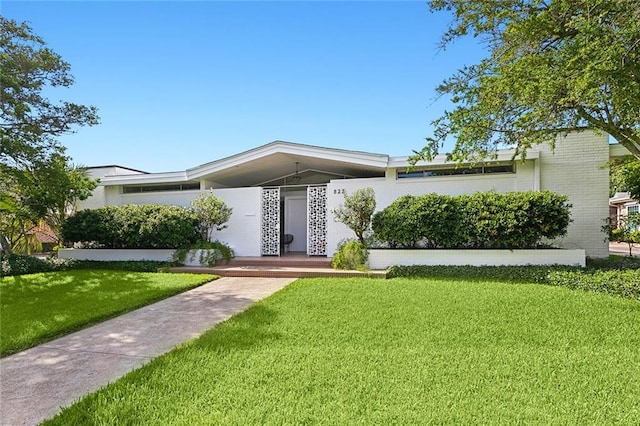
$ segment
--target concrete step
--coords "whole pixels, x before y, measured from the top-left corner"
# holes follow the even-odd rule
[[[386,271],[368,271],[364,272],[352,270],[337,270],[329,268],[313,267],[283,267],[279,266],[275,267],[271,266],[238,266],[224,265],[226,266],[207,267],[187,266],[170,268],[169,271],[179,273],[195,273],[212,274],[227,277],[253,277],[286,278],[319,277],[359,277],[386,278]]]
[[[249,266],[254,267],[275,267],[298,268],[331,268],[331,258],[323,257],[317,257],[297,256],[293,257],[281,256],[265,256],[261,257],[237,257],[233,259],[228,263],[220,266],[229,267],[245,267]]]

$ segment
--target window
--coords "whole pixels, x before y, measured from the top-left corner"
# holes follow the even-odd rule
[[[185,183],[183,184],[175,184],[157,185],[135,186],[124,186],[121,191],[125,194],[137,193],[152,192],[173,191],[200,190],[200,183]]]
[[[627,213],[629,216],[637,214],[640,212],[640,205],[636,204],[635,205],[631,205],[627,206]]]
[[[469,167],[447,168],[434,168],[418,170],[404,171],[398,171],[397,175],[397,179],[416,178],[449,176],[468,175],[487,174],[510,173],[515,173],[515,166],[512,164],[505,165],[496,164],[492,165]]]

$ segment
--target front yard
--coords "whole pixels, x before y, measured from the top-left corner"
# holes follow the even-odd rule
[[[200,338],[156,360],[67,409],[46,424],[365,424],[503,424],[507,423],[568,424],[636,424],[640,414],[640,305],[637,301],[557,287],[484,280],[394,278],[390,280],[350,279],[303,279],[217,327]]]
[[[167,274],[95,270],[76,270],[72,271],[43,273],[0,278],[0,355],[4,356],[33,346],[59,336],[187,290],[214,279],[212,275]]]

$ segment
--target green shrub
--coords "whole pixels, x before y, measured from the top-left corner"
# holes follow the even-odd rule
[[[503,281],[525,283],[545,283],[549,272],[556,269],[564,270],[576,269],[571,267],[549,266],[429,266],[423,265],[401,266],[396,265],[389,268],[387,272],[387,278],[407,277],[414,278],[437,278],[456,279],[489,280]]]
[[[82,210],[67,218],[63,223],[61,229],[61,235],[64,242],[71,243],[81,242],[84,243],[94,242],[105,247],[113,247],[116,243],[116,228],[114,219],[114,215],[116,210],[115,206],[107,206],[98,209]]]
[[[640,270],[635,269],[631,270],[599,270],[577,271],[552,271],[547,278],[547,283],[551,285],[566,287],[571,289],[575,289],[605,293],[607,294],[640,300]]]
[[[227,245],[219,241],[207,242],[200,241],[192,245],[178,249],[173,253],[173,261],[180,264],[184,264],[188,256],[190,261],[194,261],[195,251],[201,249],[199,261],[200,264],[212,267],[222,262],[228,263],[235,255],[234,251]]]
[[[640,258],[634,257],[614,255],[611,255],[606,258],[587,258],[587,269],[608,270],[615,269],[619,270],[628,269],[640,269]]]
[[[565,287],[571,289],[590,291],[640,300],[640,264],[633,262],[629,269],[621,269],[630,264],[623,260],[615,259],[590,260],[590,266],[586,269],[559,265],[551,266],[428,266],[421,265],[405,266],[393,266],[388,269],[387,278],[407,277],[414,278],[435,278],[492,281],[504,281],[518,283],[537,283]]]
[[[565,235],[570,221],[570,204],[568,204],[568,197],[548,191],[535,191],[498,193],[494,191],[488,192],[478,192],[471,195],[461,197],[464,221],[464,227],[469,234],[468,246],[478,248],[535,248],[543,238],[553,239]]]
[[[111,270],[137,272],[157,272],[161,270],[176,265],[170,262],[154,261],[145,260],[139,261],[100,261],[78,260],[74,260],[69,269],[75,269],[82,270],[86,269]]]
[[[364,244],[357,240],[348,240],[340,243],[335,254],[333,255],[331,264],[334,269],[357,270],[367,270],[366,264],[368,259],[368,250]]]
[[[46,272],[53,270],[53,267],[46,261],[32,256],[26,255],[10,254],[12,255],[2,255],[1,270],[1,276],[21,275],[33,273]]]
[[[63,223],[62,234],[65,244],[78,243],[84,244],[91,243],[103,248],[125,248],[130,249],[153,248],[175,248],[195,243],[199,238],[199,232],[200,222],[195,213],[183,207],[160,205],[125,205],[121,206],[108,206],[93,210],[86,210],[78,212]]]
[[[375,194],[373,189],[369,187],[357,190],[352,195],[344,194],[344,203],[332,211],[336,221],[344,224],[351,229],[362,244],[365,244],[365,235],[371,226],[371,219],[376,206]]]
[[[0,277],[5,276],[13,276],[70,269],[72,268],[75,261],[58,259],[49,257],[43,259],[28,255],[23,255],[13,253],[9,255],[1,255],[0,264]]]
[[[226,224],[230,219],[233,209],[227,206],[225,202],[214,195],[212,190],[201,194],[191,203],[190,208],[199,220],[200,226],[199,230],[200,234],[200,238],[204,241],[211,241],[214,231],[219,231],[226,228]]]
[[[419,225],[417,218],[412,212],[416,203],[416,196],[409,195],[405,195],[400,197],[384,209],[374,214],[372,220],[372,227],[375,237],[382,242],[386,243],[391,248],[405,247],[406,248],[415,247],[420,238],[417,234]]]
[[[419,196],[407,195],[400,197],[387,207],[373,216],[372,226],[376,237],[391,248],[403,247],[452,248],[533,248],[539,246],[543,238],[553,239],[566,234],[570,219],[568,197],[545,191],[538,191],[499,193],[492,191],[454,197],[435,193]]]

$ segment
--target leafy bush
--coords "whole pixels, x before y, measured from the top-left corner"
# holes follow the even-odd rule
[[[74,269],[82,270],[87,269],[110,270],[138,272],[157,272],[161,270],[175,265],[171,262],[153,261],[146,260],[138,261],[100,261],[78,260],[74,260],[69,269]]]
[[[376,206],[375,194],[373,188],[364,188],[356,191],[351,195],[345,193],[344,198],[344,204],[333,210],[336,221],[343,223],[353,231],[360,242],[365,245],[365,233],[370,229],[372,216]]]
[[[614,255],[611,255],[606,258],[587,258],[587,269],[607,270],[618,269],[616,270],[633,269],[640,269],[640,258],[634,257]]]
[[[226,222],[228,222],[232,213],[232,208],[228,207],[224,201],[215,196],[212,189],[211,191],[200,195],[192,202],[190,208],[196,215],[200,222],[200,236],[203,241],[210,241],[214,230],[220,231],[226,227]]]
[[[605,293],[607,294],[640,300],[640,270],[636,269],[629,270],[599,270],[577,271],[552,271],[547,278],[547,283],[551,285],[566,287],[571,289],[575,289]]]
[[[52,266],[47,262],[41,259],[32,256],[15,254],[11,254],[9,255],[2,255],[1,270],[1,276],[22,275],[31,273],[46,272],[53,270]]]
[[[368,251],[366,245],[357,240],[348,240],[340,243],[335,254],[333,255],[331,264],[334,269],[357,270],[366,270],[366,263],[368,259]]]
[[[62,234],[65,243],[89,243],[94,242],[97,246],[105,248],[175,248],[195,243],[199,238],[199,230],[200,222],[196,214],[188,209],[177,206],[155,205],[125,205],[121,206],[108,206],[93,210],[82,210],[69,218],[63,223]]]
[[[574,267],[551,266],[434,266],[417,265],[407,266],[400,266],[396,265],[389,268],[387,272],[387,278],[407,277],[414,278],[436,278],[459,279],[484,280],[492,280],[525,283],[545,283],[551,270],[569,270],[578,269]]]
[[[540,245],[543,238],[552,239],[566,234],[570,219],[568,197],[545,191],[539,191],[499,193],[493,191],[455,197],[435,193],[419,196],[406,195],[399,198],[386,208],[374,215],[372,225],[376,237],[392,248],[402,247],[409,248],[418,247],[439,248],[532,248]]]
[[[588,269],[583,269],[578,267],[560,266],[428,266],[421,265],[405,266],[393,266],[388,270],[387,278],[407,277],[416,278],[428,277],[433,278],[496,281],[504,281],[518,283],[537,283],[595,292],[640,300],[640,264],[636,262],[630,263],[623,260],[615,259],[607,259],[591,260]]]
[[[5,276],[13,276],[70,269],[73,267],[74,261],[51,258],[45,258],[43,259],[28,255],[23,255],[13,253],[9,255],[1,255],[0,266],[0,277]]]
[[[431,193],[426,195],[419,196],[405,195],[400,197],[385,209],[375,214],[372,221],[372,226],[375,234],[378,239],[387,243],[390,248],[395,248],[399,247],[412,248],[419,245],[432,248],[441,247],[456,247],[462,245],[467,239],[463,225],[459,197]]]
[[[234,251],[227,245],[219,241],[209,242],[201,241],[188,247],[181,248],[176,250],[173,255],[173,261],[177,263],[184,264],[188,255],[190,260],[193,262],[196,250],[201,250],[199,260],[199,264],[213,267],[222,261],[226,263],[230,261],[235,255]]]

